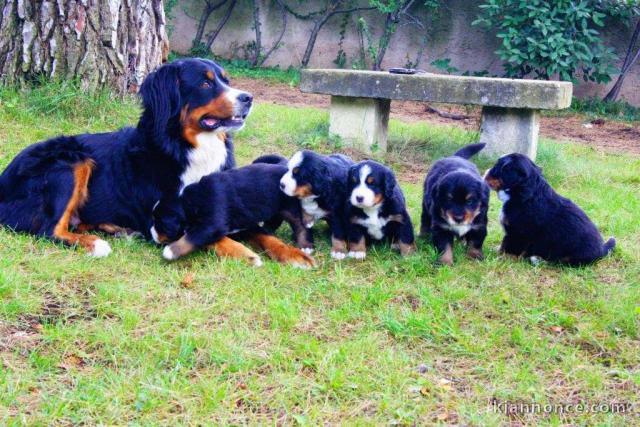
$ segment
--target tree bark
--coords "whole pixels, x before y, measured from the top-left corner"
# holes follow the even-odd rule
[[[34,81],[40,78],[77,79],[85,89],[108,86],[120,92],[136,91],[147,74],[167,59],[169,51],[169,45],[165,30],[166,24],[162,0],[47,0],[41,1],[17,0],[5,0],[0,19],[0,82],[12,84]]]
[[[203,37],[205,28],[208,21],[212,13],[225,3],[228,1],[226,0],[222,0],[215,4],[209,0],[206,0],[205,3],[204,9],[202,13],[198,19],[198,23],[195,36],[192,42],[192,48],[198,48],[202,42]]]

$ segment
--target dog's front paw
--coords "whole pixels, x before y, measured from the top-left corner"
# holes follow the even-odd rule
[[[347,254],[347,253],[339,251],[333,251],[332,249],[331,253],[331,257],[336,260],[342,260],[346,258]]]
[[[169,261],[173,261],[179,258],[179,255],[172,249],[171,245],[167,245],[163,250],[162,254],[165,259]]]
[[[111,247],[110,247],[109,243],[104,240],[100,239],[96,239],[93,243],[93,245],[89,252],[89,255],[96,258],[100,258],[108,256],[112,251]]]
[[[467,256],[472,259],[478,260],[482,260],[484,259],[484,255],[481,249],[475,248],[469,248],[467,252]]]
[[[312,255],[314,251],[314,248],[310,247],[304,247],[300,249],[303,250],[301,251],[308,255]]]
[[[366,258],[366,252],[364,251],[349,251],[347,255],[348,257],[353,258],[358,260],[362,260]]]

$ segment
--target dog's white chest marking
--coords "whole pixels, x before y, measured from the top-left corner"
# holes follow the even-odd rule
[[[304,212],[313,218],[314,222],[328,215],[328,212],[323,209],[319,207],[318,203],[316,202],[317,196],[310,196],[301,199],[301,206]]]
[[[181,176],[181,191],[187,186],[198,181],[204,176],[220,171],[226,162],[227,158],[227,150],[225,142],[219,133],[213,132],[201,132],[196,137],[197,146],[190,151],[188,155],[188,163],[187,167]]]
[[[369,235],[377,240],[384,238],[383,228],[391,219],[388,217],[381,217],[379,214],[379,207],[370,209],[363,209],[363,211],[367,216],[364,218],[358,218],[354,221],[358,224],[366,228]]]
[[[456,234],[460,237],[464,236],[466,234],[471,230],[472,226],[473,225],[467,224],[457,224],[453,225],[451,224],[447,224],[448,229]]]
[[[505,215],[504,213],[505,205],[510,199],[510,195],[506,192],[503,190],[499,190],[498,193],[498,197],[503,203],[499,215],[499,220],[504,229],[505,223]]]

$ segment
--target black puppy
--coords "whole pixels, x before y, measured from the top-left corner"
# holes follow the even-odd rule
[[[432,242],[440,254],[440,262],[444,264],[453,265],[453,259],[452,245],[455,237],[461,238],[466,241],[468,248],[468,256],[475,259],[483,259],[482,246],[487,234],[487,215],[490,191],[488,186],[482,179],[476,166],[472,163],[468,159],[484,148],[485,144],[472,144],[461,149],[452,156],[438,160],[434,163],[425,180],[424,185],[423,207],[421,221],[421,236],[431,234]]]
[[[588,264],[608,255],[615,247],[615,238],[610,238],[605,244],[597,228],[582,210],[571,201],[557,194],[544,178],[539,167],[526,156],[519,154],[511,154],[501,158],[485,175],[485,179],[491,188],[496,191],[503,204],[500,217],[505,233],[500,250],[510,255],[531,257],[534,262],[538,256],[548,261],[576,265]]]
[[[280,187],[285,194],[300,199],[303,212],[303,219],[307,228],[311,228],[317,220],[323,218],[329,223],[331,234],[332,245],[331,256],[335,259],[344,259],[347,254],[347,244],[346,203],[348,172],[353,162],[349,157],[338,154],[327,156],[321,155],[309,150],[304,150],[295,153],[288,162],[288,172],[281,178]]]
[[[349,241],[349,251],[348,256],[358,259],[364,259],[366,255],[366,240],[376,240],[389,239],[394,247],[400,250],[401,255],[405,256],[415,251],[413,225],[406,209],[406,204],[402,191],[390,169],[374,161],[368,160],[352,165],[349,171],[347,215],[349,227],[348,237]]]
[[[191,252],[197,248],[206,248],[226,236],[244,231],[264,233],[263,225],[279,223],[285,220],[291,225],[300,246],[308,245],[305,239],[307,231],[303,225],[300,204],[297,199],[284,195],[279,189],[280,178],[287,170],[285,165],[269,163],[255,163],[244,167],[208,175],[198,182],[187,186],[179,197],[178,207],[173,206],[154,209],[154,227],[152,234],[159,237],[167,232],[182,228],[177,222],[184,222],[184,236],[164,248],[163,255],[167,260],[174,260]],[[313,266],[314,260],[306,254],[299,250],[299,260],[290,263],[302,267]],[[255,265],[262,265],[258,255],[247,249],[240,256]],[[277,254],[268,254],[277,259]]]

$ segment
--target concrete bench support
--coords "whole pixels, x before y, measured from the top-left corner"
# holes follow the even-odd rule
[[[302,92],[327,94],[331,96],[330,132],[343,138],[347,144],[354,145],[366,150],[375,147],[385,151],[390,100],[412,100],[426,102],[477,105],[482,106],[481,142],[487,142],[486,154],[497,156],[518,151],[535,159],[538,139],[540,110],[558,110],[570,107],[573,85],[569,82],[523,80],[462,76],[454,76],[425,73],[410,75],[399,75],[383,71],[335,70],[302,70],[300,88]]]
[[[387,151],[387,137],[390,103],[390,99],[360,98],[332,96],[330,108],[330,133],[339,136],[347,145],[356,147],[364,151],[378,150]]]
[[[525,155],[535,160],[537,151],[539,128],[539,113],[535,110],[484,106],[482,110],[480,133],[480,141],[487,144],[482,153],[494,157],[508,153],[517,152]]]

